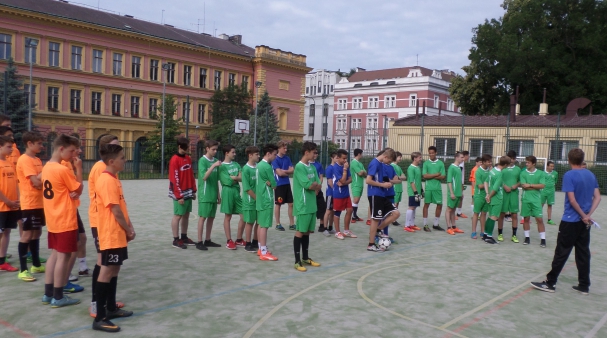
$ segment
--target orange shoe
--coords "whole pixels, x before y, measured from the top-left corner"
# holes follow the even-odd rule
[[[459,216],[461,218],[468,218],[468,216],[462,213],[456,216]]]
[[[456,227],[455,229],[451,229],[456,233],[464,233],[464,231]]]
[[[261,256],[261,251],[262,250],[258,249],[257,254],[259,256]],[[270,254],[272,253],[268,250],[267,253]]]
[[[269,252],[266,252],[268,253],[264,255],[260,255],[260,260],[265,261],[278,261],[278,258],[274,256]]]
[[[13,266],[7,262],[4,262],[6,263],[0,265],[0,270],[2,270],[10,272],[14,272],[19,271],[19,269]]]
[[[414,225],[412,226],[410,226],[413,230],[417,231],[421,231],[421,228],[418,227]]]
[[[352,218],[351,221],[352,224],[356,223],[356,219]]]
[[[119,309],[124,307],[126,305],[122,302],[116,302],[116,307]]]
[[[409,232],[415,232],[415,230],[414,230],[409,226],[407,226],[403,228],[404,231]]]
[[[455,232],[453,228],[448,228],[446,232],[451,235],[455,235]]]
[[[370,226],[371,224],[371,220],[369,219],[365,222],[367,223],[365,224]]]

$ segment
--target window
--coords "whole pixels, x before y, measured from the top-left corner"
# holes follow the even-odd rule
[[[103,51],[101,50],[94,49],[93,52],[93,58],[92,71],[95,73],[102,73],[103,67]]]
[[[81,99],[81,90],[77,90],[73,89],[71,90],[70,91],[70,111],[79,113],[81,111],[80,107]]]
[[[448,98],[447,101],[447,110],[452,111],[456,110],[455,109],[454,101],[452,99]]]
[[[9,59],[11,56],[12,48],[12,36],[10,35],[4,34],[0,34],[0,59]]]
[[[49,42],[49,66],[54,67],[58,67],[59,65],[60,51],[60,43],[53,42]]]
[[[319,94],[321,91],[322,84],[321,86],[321,81],[318,81],[318,86],[317,86]]]
[[[183,102],[182,107],[182,115],[183,119],[189,121],[190,119],[190,104],[187,102]]]
[[[595,161],[604,163],[607,162],[607,141],[597,141],[596,144],[596,150]]]
[[[328,116],[329,105],[328,103],[324,103],[323,108],[323,116]]]
[[[366,140],[366,154],[369,155],[375,155],[378,150],[378,141],[376,137],[367,137]]]
[[[71,69],[76,70],[82,70],[82,47],[76,46],[72,46],[71,49]]]
[[[200,85],[200,88],[207,88],[207,69],[203,68],[200,68],[200,77],[199,81]]]
[[[316,86],[311,87],[313,90],[313,95],[316,95]]]
[[[313,104],[309,106],[309,115],[310,117],[314,117],[315,115],[315,105]]]
[[[169,62],[167,63],[169,68],[167,71],[167,83],[175,83],[175,72],[176,64],[174,63]]]
[[[337,126],[336,130],[345,130],[347,126],[347,119],[345,118],[339,118],[335,121],[337,122]]]
[[[507,151],[512,150],[516,151],[516,152],[520,157],[524,157],[528,156],[533,155],[534,151],[534,141],[532,140],[509,140],[508,145],[508,147]]]
[[[579,141],[566,141],[549,141],[550,153],[550,160],[558,160],[567,161],[568,157],[568,152],[572,149],[579,147]]]
[[[435,138],[434,143],[434,145],[437,149],[437,155],[443,159],[443,160],[450,156],[451,157],[455,154],[456,150],[456,139],[454,138]]]
[[[352,128],[353,129],[361,129],[362,127],[362,119],[360,118],[355,118],[351,120]]]
[[[58,111],[59,92],[59,88],[57,87],[48,87],[48,110],[51,111]]]
[[[140,101],[140,97],[135,96],[131,96],[131,117],[139,117],[139,111]]]
[[[476,157],[480,157],[485,154],[493,155],[493,139],[471,139],[469,144],[470,156],[474,158]]]
[[[229,74],[228,85],[230,86],[234,86],[236,83],[236,74],[230,73]]]
[[[242,84],[243,88],[248,89],[249,87],[249,76],[242,76]]]
[[[435,95],[434,98],[434,108],[439,108],[440,103],[440,99],[438,95]]]
[[[36,105],[36,85],[32,85],[31,88],[31,100],[32,98],[31,105],[32,109],[34,109]],[[30,104],[29,103],[29,92],[30,88],[29,84],[25,84],[24,86],[25,100],[26,105]]]
[[[141,57],[135,56],[132,57],[131,72],[131,77],[134,78],[140,78],[140,77]]]
[[[334,86],[332,84],[330,87],[330,91],[333,92],[333,90]]]
[[[102,93],[100,92],[92,92],[91,109],[91,113],[94,114],[100,114],[101,112],[101,103]]]
[[[159,60],[155,60],[154,59],[150,60],[150,80],[153,81],[158,81],[158,80]]]
[[[368,108],[379,108],[379,97],[369,97],[368,106]]]
[[[361,137],[359,136],[354,136],[356,137],[351,137],[351,149],[360,149],[361,147]]]
[[[409,100],[409,107],[416,107],[417,105],[417,95],[415,94],[411,94]]]
[[[373,117],[371,118],[367,118],[367,129],[377,129],[378,127],[378,119],[377,117]]]
[[[353,105],[352,109],[362,109],[362,98],[354,98],[353,101]]]
[[[206,108],[206,104],[199,104],[198,107],[198,120],[197,118],[198,123],[202,124],[205,123],[205,116]]]
[[[114,53],[113,56],[113,75],[118,75],[118,76],[122,75],[122,54],[118,53]]]
[[[192,66],[186,66],[188,65],[184,66],[184,85],[187,86],[191,86],[191,80]]]
[[[306,94],[309,94],[309,88],[311,87],[306,87]]]
[[[221,89],[221,79],[222,73],[223,72],[215,70],[214,83],[214,89],[217,90]]]
[[[157,113],[158,105],[158,99],[152,98],[150,98],[149,101],[149,117],[151,118],[155,118]]]
[[[121,95],[119,94],[112,94],[112,114],[116,116],[121,116]]]
[[[338,110],[346,110],[347,108],[347,99],[338,99]]]
[[[30,63],[30,59],[33,64],[37,64],[37,45],[39,41],[36,39],[30,38],[26,38],[25,41],[25,63]]]
[[[314,134],[315,124],[313,123],[309,123],[308,134],[308,136],[312,136],[310,137],[314,138]]]
[[[396,96],[385,96],[384,101],[384,108],[395,108],[396,106]]]
[[[346,149],[347,141],[347,139],[345,138],[337,138],[336,140],[336,144],[337,144],[339,149]]]

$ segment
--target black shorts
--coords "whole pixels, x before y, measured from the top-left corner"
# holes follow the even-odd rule
[[[324,219],[324,216],[326,208],[326,202],[323,195],[322,191],[319,191],[319,192],[316,196],[317,211],[316,214],[317,219],[322,220]]]
[[[326,209],[329,210],[333,211],[333,197],[331,196],[327,196],[326,199]]]
[[[98,232],[97,227],[92,227],[91,229],[92,235],[94,242],[94,244],[96,248],[97,253],[101,253],[100,247],[99,244]]]
[[[85,229],[81,218],[79,213],[77,209],[77,215],[78,231],[79,235],[81,233],[85,233]]]
[[[290,204],[293,203],[293,199],[292,192],[290,184],[286,184],[286,185],[277,186],[275,190],[275,204],[277,205],[281,205],[286,203]]]
[[[411,207],[419,207],[420,205],[420,201],[416,201],[415,198],[415,196],[409,196],[408,206]]]
[[[102,259],[102,266],[117,265],[122,265],[124,261],[128,259],[128,251],[126,246],[122,248],[109,249],[101,251]]]
[[[396,210],[395,206],[388,198],[381,196],[368,196],[369,203],[371,208],[371,217],[376,220],[381,220],[391,213]]]
[[[39,209],[21,210],[21,216],[23,220],[23,231],[40,230],[45,224],[45,218],[44,209]]]
[[[21,210],[9,210],[11,211],[6,211],[0,212],[0,230],[9,229],[16,229],[18,221],[21,219]]]

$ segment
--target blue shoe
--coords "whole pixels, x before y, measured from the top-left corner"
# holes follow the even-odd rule
[[[42,303],[43,305],[47,305],[50,304],[53,299],[53,297],[49,297],[45,295],[43,295],[42,298]]]
[[[80,303],[80,299],[73,299],[66,295],[62,298],[63,299],[57,300],[53,298],[51,301],[51,307],[54,308],[64,307],[66,306],[75,305]]]
[[[65,287],[64,285],[63,292],[66,293],[76,293],[84,291],[84,287],[83,287],[79,285],[68,282]]]
[[[476,232],[472,232],[471,234],[471,238],[473,239],[477,239],[477,233]]]
[[[285,231],[285,229],[281,224],[277,224],[279,225],[276,225],[275,229],[281,231]]]

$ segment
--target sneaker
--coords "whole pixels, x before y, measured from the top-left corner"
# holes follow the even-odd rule
[[[371,224],[371,220],[369,219],[365,222],[367,223],[365,224],[370,226]]]
[[[445,231],[445,229],[443,229],[440,225],[436,225],[436,226],[431,227],[435,230],[440,231]]]
[[[187,249],[187,245],[183,243],[184,242],[180,239],[173,241],[172,246],[176,248]]]
[[[451,229],[456,233],[464,233],[464,231],[459,228],[456,227]]]
[[[517,237],[518,236],[513,235],[511,239],[512,242],[515,243],[519,243],[519,241]]]
[[[430,232],[432,231],[428,225],[425,225],[423,229],[425,232]]]
[[[261,251],[259,248],[257,251],[257,255],[260,256],[262,256]],[[267,253],[267,254],[271,254],[271,253],[268,248]]]
[[[556,225],[556,223],[554,221],[550,220],[549,221],[548,219],[547,224],[552,225]]]
[[[33,273],[45,273],[45,267],[42,265],[39,267],[32,266],[30,269],[30,271],[33,275]]]
[[[378,231],[376,236],[382,238],[389,238],[388,234],[387,236],[383,231]]]
[[[26,282],[31,282],[36,281],[36,278],[32,276],[30,272],[28,270],[24,270],[18,274],[18,278]]]
[[[66,306],[75,305],[80,303],[80,299],[73,299],[66,295],[62,298],[63,299],[57,300],[53,298],[50,303],[51,307],[54,308],[64,307]]]
[[[421,231],[421,228],[417,227],[416,225],[413,225],[409,227],[415,231]]]
[[[545,239],[541,239],[540,247],[545,248],[546,246],[546,241]]]
[[[505,222],[512,222],[512,218],[509,216],[505,216],[504,219]]]
[[[48,297],[50,296],[43,295],[42,298],[42,303],[43,305],[47,305],[50,304],[53,299],[53,297]]]
[[[236,246],[246,247],[244,246],[246,246],[246,242],[242,239],[237,239],[235,242]]]
[[[409,226],[407,226],[403,228],[404,231],[409,232],[415,232],[415,230],[414,230]]]
[[[524,219],[520,221],[521,226],[523,224],[524,224]],[[530,222],[531,224],[531,221]]]
[[[365,220],[357,216],[353,218],[358,222],[359,220],[361,222]]]
[[[285,229],[281,224],[277,224],[279,225],[276,225],[275,229],[281,231],[285,231]]]
[[[529,245],[530,243],[530,239],[529,237],[525,237],[525,239],[523,243],[523,245]]]
[[[122,302],[117,301],[116,303],[116,307],[120,309],[120,308],[124,308],[125,304]]]
[[[332,229],[329,229],[329,234],[333,235],[336,234],[336,230]]]
[[[295,263],[294,267],[297,271],[304,272],[308,270],[303,266],[304,265],[300,262],[297,262],[298,263]]]
[[[289,228],[289,230],[295,231],[296,229],[296,225],[290,225]]]
[[[579,286],[579,285],[576,285],[572,286],[573,289],[579,292],[583,295],[587,295],[589,294],[589,290],[588,289],[584,289]]]
[[[230,239],[231,240],[227,240],[226,247],[228,249],[232,250],[236,250],[236,245],[234,241]]]
[[[395,226],[400,226],[401,225],[398,221],[395,221],[391,224]]]
[[[323,235],[327,236],[327,237],[331,236],[330,232],[327,230],[326,229],[323,233]]]
[[[377,245],[378,244],[374,244],[367,247],[367,251],[378,252],[384,252],[385,250]]]
[[[302,263],[310,265],[314,267],[319,267],[322,265],[319,263],[314,261],[310,258],[306,260],[302,260]]]
[[[278,261],[278,259],[277,257],[273,255],[268,251],[265,255],[260,254],[259,257],[260,260],[265,261]]]
[[[449,228],[446,230],[447,234],[454,235],[455,235],[455,233],[454,229],[450,228]]]
[[[10,272],[14,272],[19,271],[19,269],[15,267],[14,267],[7,262],[4,262],[6,263],[0,265],[0,270],[2,270]]]
[[[118,332],[120,331],[120,327],[108,320],[102,320],[100,321],[94,321],[92,325],[92,329],[95,330],[113,333],[114,332]]]
[[[354,218],[352,218],[351,221],[352,224],[356,223],[357,220]]]
[[[497,240],[500,242],[504,241],[503,240],[503,234],[498,234]]]
[[[471,239],[477,239],[477,233],[476,232],[472,232],[471,235]]]
[[[555,292],[555,286],[553,285],[548,284],[547,280],[542,282],[532,282],[530,283],[532,287],[541,291],[553,293]]]
[[[70,274],[68,280],[70,282],[78,281],[79,277],[78,279],[78,276]]]
[[[27,263],[33,263],[33,260],[30,253],[27,258]],[[47,259],[40,257],[39,259],[40,263],[46,263],[47,261]],[[8,256],[7,254],[7,257],[8,258],[11,258],[9,257]]]
[[[488,244],[499,244],[491,237],[487,236],[484,238],[484,242]]]
[[[81,277],[91,277],[92,275],[92,274],[91,270],[87,268],[86,270],[79,271],[78,276]]]
[[[457,215],[459,218],[468,218],[468,216],[462,213]]]
[[[195,246],[196,244],[196,242],[195,242],[188,237],[185,238],[187,239],[182,239],[183,244],[190,246]]]
[[[335,238],[342,240],[344,239],[344,237],[342,233],[341,232],[337,232],[335,235]]]
[[[82,286],[69,282],[64,286],[63,291],[65,293],[76,293],[81,292],[85,289]]]
[[[196,246],[196,249],[205,251],[209,249],[203,244],[205,243],[201,241],[201,242],[196,243],[195,248]]]
[[[221,245],[217,243],[213,242],[210,240],[205,240],[204,242],[204,246],[209,247],[221,247]]]
[[[326,231],[326,227],[325,229],[324,225],[320,226],[319,225],[318,232],[320,233],[324,233]]]
[[[357,234],[356,236],[351,230],[345,230],[344,232],[344,236],[347,237],[353,238],[357,238]]]
[[[133,315],[133,313],[134,312],[116,308],[118,309],[114,310],[116,311],[110,311],[108,310],[106,315],[106,319],[122,318],[129,317]]]
[[[96,318],[97,314],[96,302],[91,302],[90,306],[89,307],[89,314],[92,318]]]
[[[255,253],[257,252],[257,248],[253,247],[254,246],[250,243],[249,243],[245,246],[244,250],[247,252],[251,253]]]

